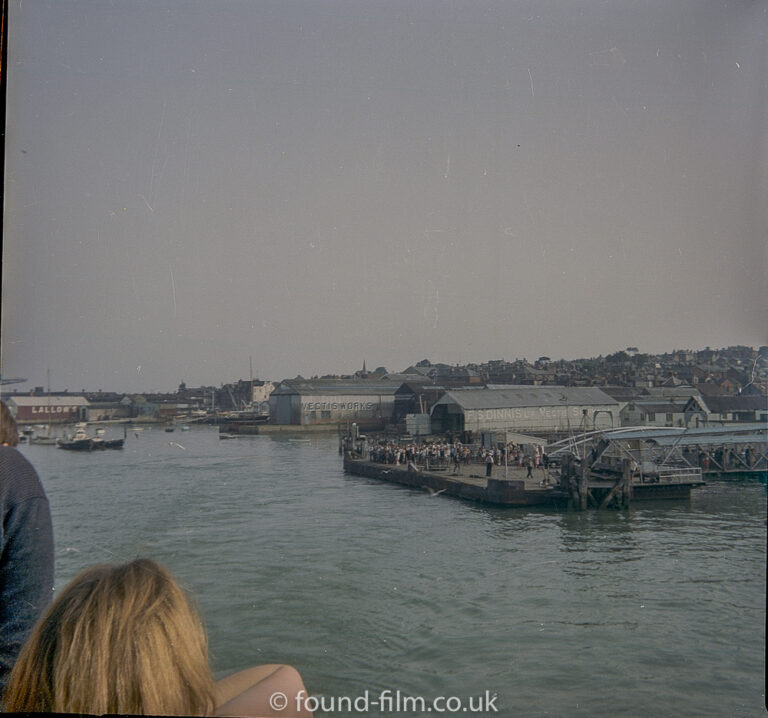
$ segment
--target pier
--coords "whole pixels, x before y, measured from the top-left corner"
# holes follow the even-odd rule
[[[526,478],[526,468],[494,466],[493,475],[487,478],[483,474],[486,469],[478,464],[462,465],[456,474],[452,466],[432,467],[428,470],[424,467],[418,467],[412,462],[406,465],[382,464],[370,461],[363,456],[352,451],[344,451],[344,470],[352,474],[390,482],[475,502],[512,507],[556,505],[568,500],[568,494],[557,488],[548,472],[542,469],[534,469],[533,478]]]
[[[399,484],[476,502],[509,507],[546,506],[584,510],[588,509],[627,508],[633,500],[689,499],[693,488],[704,485],[700,470],[671,467],[652,473],[640,473],[630,460],[625,460],[619,473],[613,475],[586,470],[582,471],[581,462],[573,460],[556,469],[539,467],[532,470],[532,477],[527,477],[527,468],[494,466],[491,478],[483,476],[484,469],[478,464],[463,466],[455,474],[452,466],[425,468],[411,463],[406,466],[373,462],[352,451],[345,451],[343,468],[349,473]]]
[[[739,428],[677,429],[649,429],[645,427],[588,432],[537,448],[532,461],[531,445],[514,464],[498,459],[498,448],[490,476],[485,475],[486,464],[476,460],[480,453],[470,452],[475,459],[457,462],[449,460],[448,444],[428,444],[434,451],[417,450],[418,459],[403,460],[403,450],[395,445],[368,450],[366,438],[361,436],[344,438],[340,449],[344,454],[344,468],[350,473],[483,503],[506,506],[553,506],[584,510],[628,507],[633,501],[690,498],[692,490],[705,484],[705,478],[758,477],[764,480],[766,467],[765,426],[747,425]],[[544,444],[540,438],[516,435],[522,444]],[[438,461],[430,460],[429,455],[441,457]]]

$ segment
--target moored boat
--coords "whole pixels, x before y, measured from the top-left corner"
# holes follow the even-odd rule
[[[103,438],[104,429],[97,430],[96,436],[89,436],[86,431],[86,424],[81,423],[76,425],[76,431],[74,436],[57,440],[57,446],[63,449],[73,451],[89,451],[111,449],[123,449],[124,439],[112,439],[108,440]]]

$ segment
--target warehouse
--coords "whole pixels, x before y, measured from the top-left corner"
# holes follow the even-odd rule
[[[68,423],[84,421],[89,404],[88,400],[81,396],[29,396],[13,395],[5,397],[5,401],[11,413],[19,424],[30,423]]]
[[[432,432],[471,432],[475,433],[508,431],[550,433],[610,428],[619,426],[619,403],[596,387],[577,387],[510,385],[490,385],[484,389],[468,389],[449,391],[432,407]]]
[[[339,424],[353,422],[367,429],[380,428],[391,421],[394,405],[394,394],[402,382],[390,382],[384,379],[369,381],[341,380],[313,380],[295,379],[281,382],[269,396],[270,420],[271,424],[292,425]]]

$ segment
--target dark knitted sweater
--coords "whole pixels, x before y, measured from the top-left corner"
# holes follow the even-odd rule
[[[53,534],[48,501],[36,472],[27,459],[14,448],[0,446],[0,510],[3,514],[0,530],[0,693],[4,687],[9,673],[23,644],[41,613],[51,600],[53,589]]]

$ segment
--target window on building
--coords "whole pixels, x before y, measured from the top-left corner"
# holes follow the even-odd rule
[[[666,421],[668,422],[672,422],[673,420],[673,413],[666,413]]]
[[[650,422],[651,421],[655,421],[655,413],[651,412],[647,412],[649,413],[646,413],[646,420]]]

